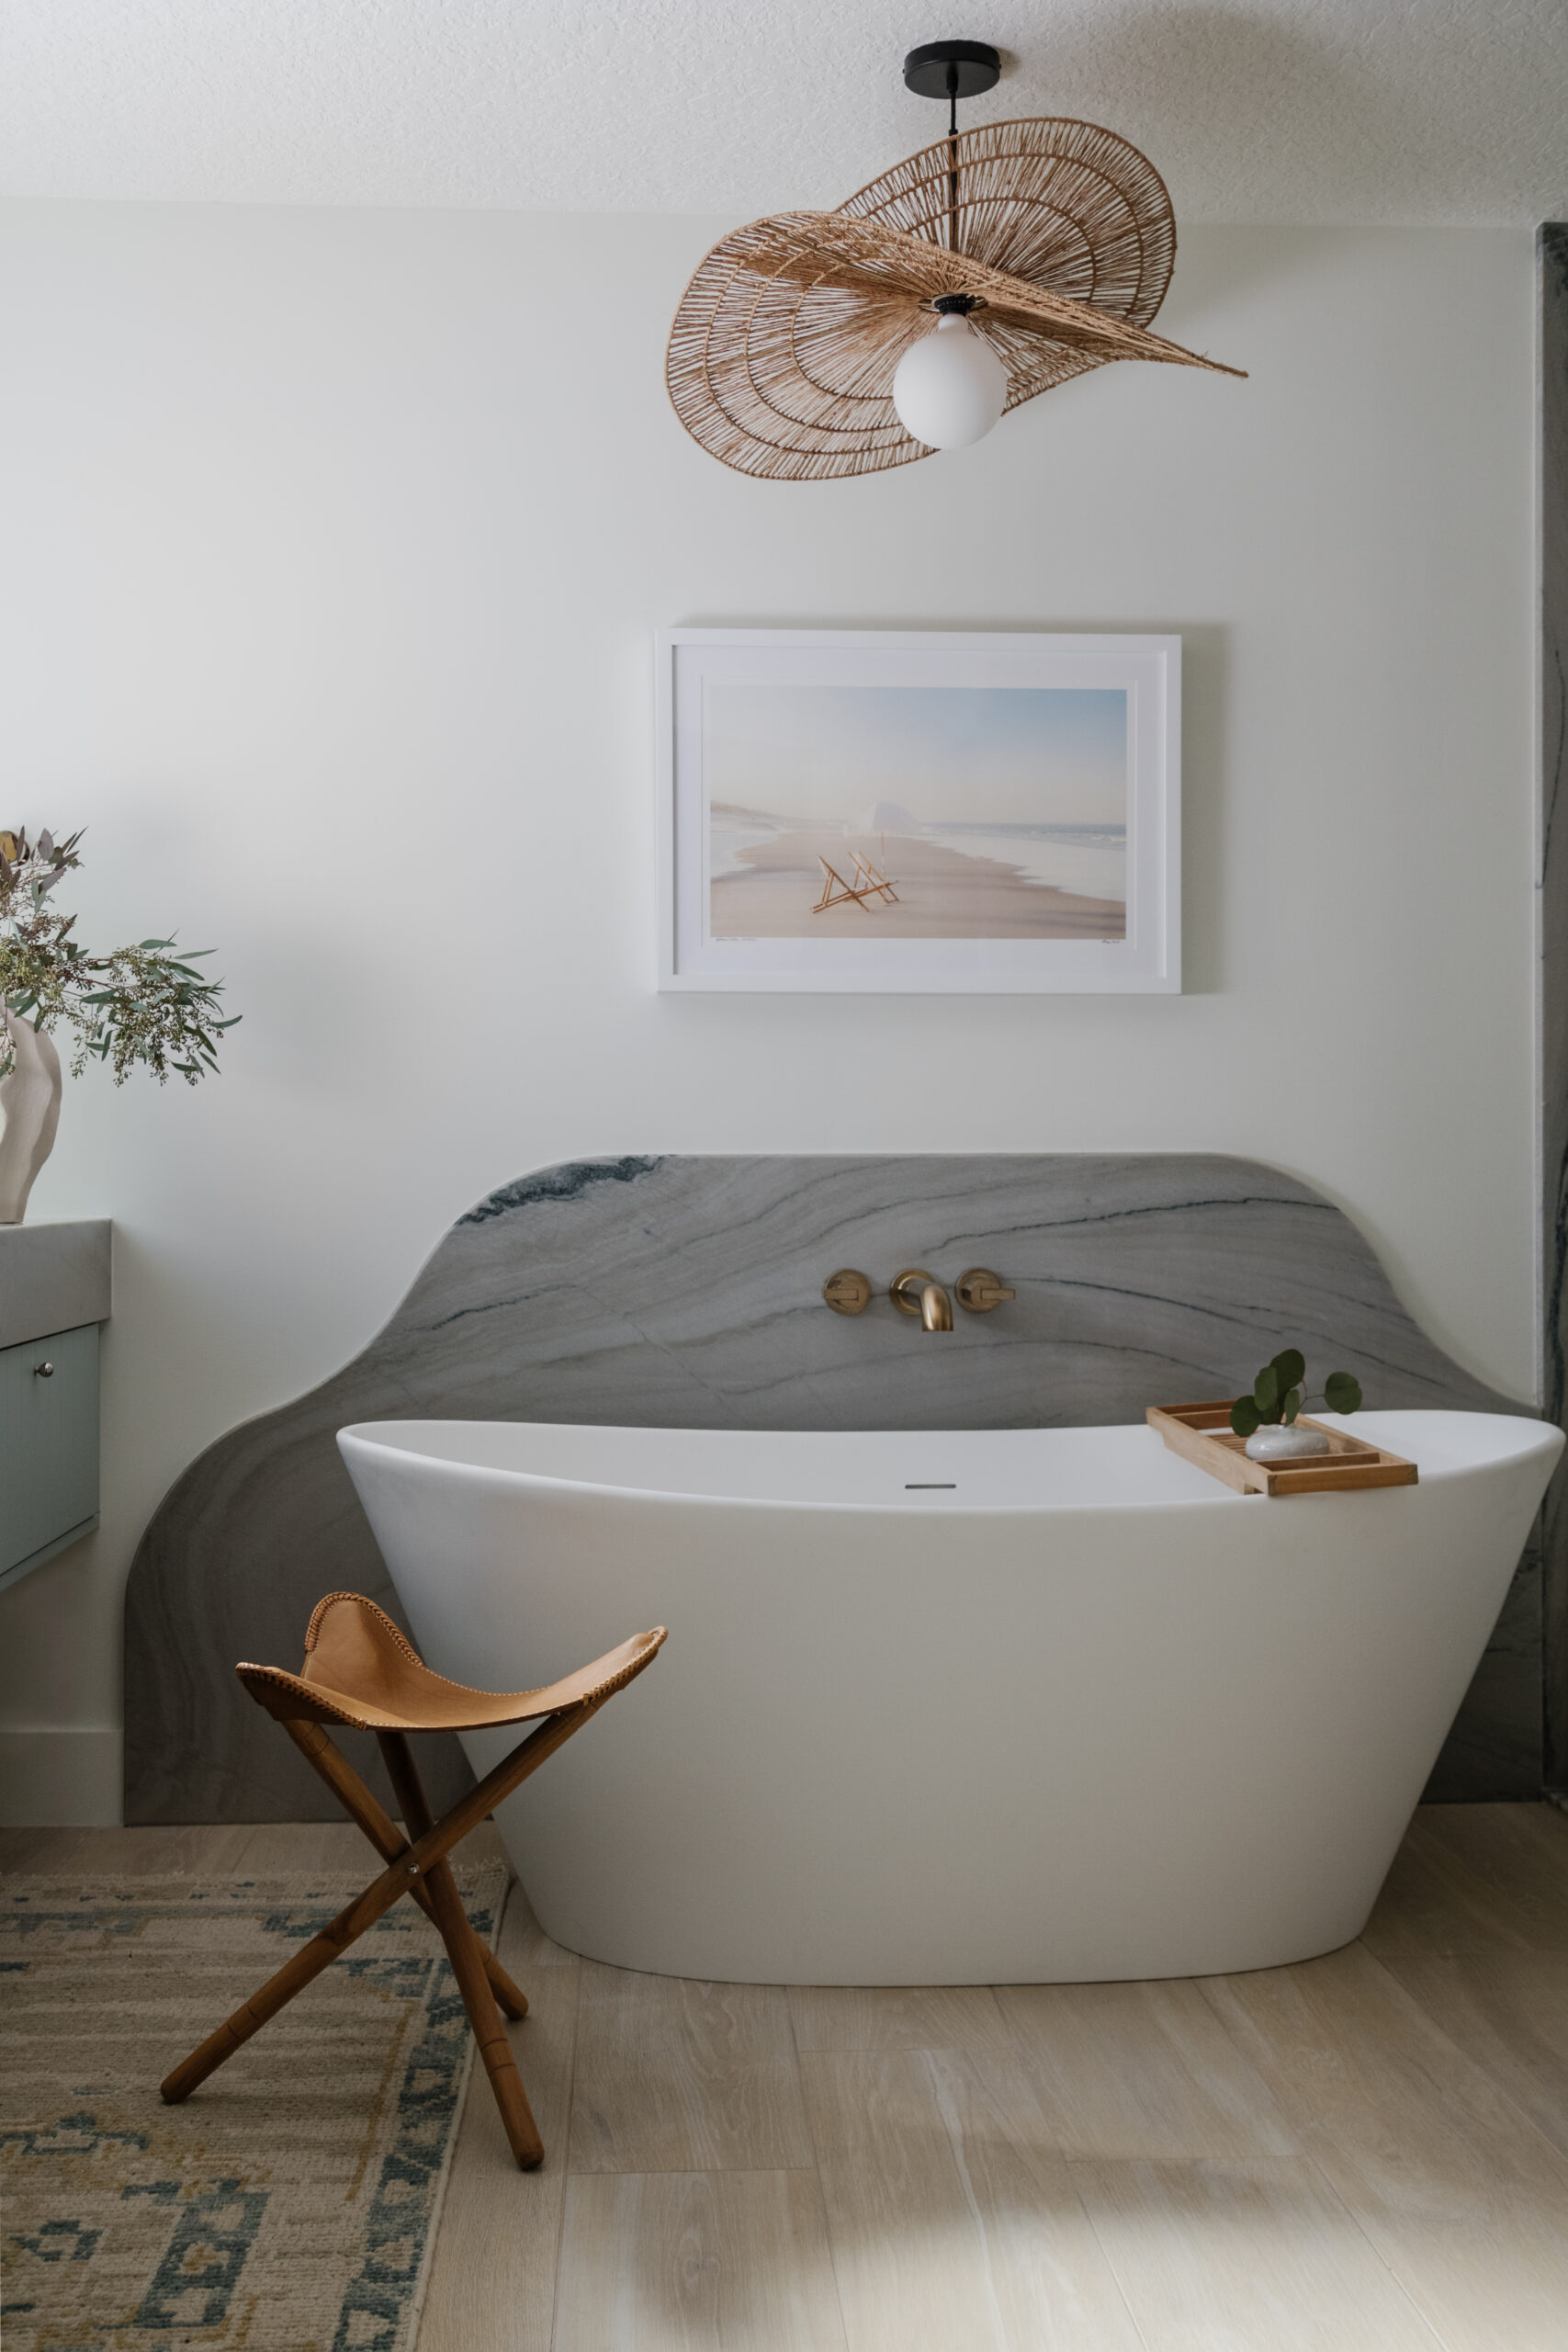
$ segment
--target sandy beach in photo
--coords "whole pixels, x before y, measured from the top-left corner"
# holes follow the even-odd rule
[[[928,837],[782,831],[732,853],[741,870],[720,875],[710,885],[710,927],[714,938],[800,938],[1123,939],[1127,909],[1122,900],[1080,896],[1032,880],[1012,863],[968,854]],[[898,895],[897,905],[874,898],[812,913],[825,879],[821,858],[827,858],[846,881],[853,881],[856,851],[886,876]]]

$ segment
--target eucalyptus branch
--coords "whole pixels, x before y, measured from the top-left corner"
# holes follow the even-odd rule
[[[41,1035],[62,1023],[75,1034],[73,1070],[79,1074],[91,1057],[105,1062],[119,1085],[139,1063],[165,1083],[171,1071],[194,1085],[203,1074],[218,1072],[218,1040],[241,1016],[218,1017],[225,983],[205,977],[197,967],[212,950],[177,952],[175,940],[152,937],[96,957],[86,953],[73,935],[75,917],[59,914],[48,901],[60,882],[83,862],[77,852],[80,831],[57,843],[47,831],[30,843],[25,831],[0,831],[0,1003],[12,1017],[28,1018]],[[15,1048],[7,1028],[0,1023],[0,1079],[15,1065]]]

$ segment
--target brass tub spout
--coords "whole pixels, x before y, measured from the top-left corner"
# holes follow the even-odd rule
[[[924,1269],[911,1269],[901,1273],[891,1285],[890,1295],[895,1305],[901,1312],[920,1317],[923,1329],[929,1332],[953,1330],[952,1305],[947,1293]]]

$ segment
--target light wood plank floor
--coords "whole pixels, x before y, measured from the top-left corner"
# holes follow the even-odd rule
[[[514,1887],[501,1947],[533,2007],[513,2036],[548,2154],[534,2177],[513,2170],[481,2075],[474,2070],[434,2259],[419,2352],[1568,2352],[1568,1815],[1546,1804],[1427,1808],[1417,1815],[1363,1939],[1325,1960],[1239,1977],[1142,1984],[903,1991],[711,1985],[626,1973],[577,1959],[548,1942]],[[0,1870],[231,1871],[359,1866],[367,1849],[349,1826],[0,1832]],[[500,1851],[489,1824],[466,1849]]]

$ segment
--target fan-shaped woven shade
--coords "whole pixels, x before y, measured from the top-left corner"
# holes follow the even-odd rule
[[[761,479],[820,480],[882,469],[931,454],[903,429],[891,402],[892,376],[908,347],[931,328],[931,303],[942,295],[969,295],[981,304],[969,319],[1007,368],[1009,409],[1082,371],[1121,357],[1217,368],[1218,365],[1146,332],[1168,286],[1177,242],[1168,195],[1148,159],[1113,132],[1073,119],[1002,122],[963,132],[907,159],[834,211],[779,214],[731,232],[707,254],[681,300],[671,336],[666,373],[673,406],[694,438],[723,463]]]

